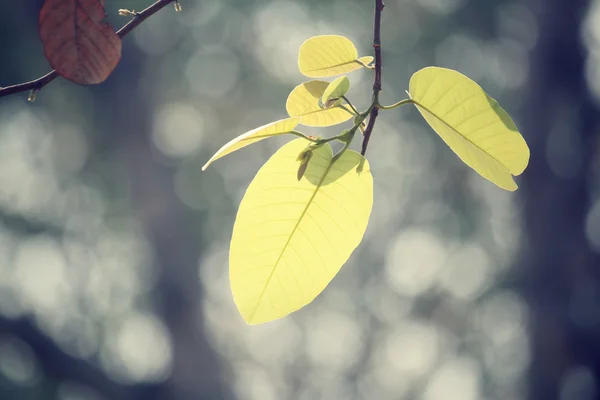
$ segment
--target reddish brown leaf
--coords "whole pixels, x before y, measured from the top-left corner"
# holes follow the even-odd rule
[[[52,67],[63,77],[79,84],[96,84],[105,80],[111,73],[119,62],[121,55],[121,41],[109,23],[101,22],[106,16],[103,0],[46,0],[40,13],[39,26],[39,32],[43,45],[45,55]]]

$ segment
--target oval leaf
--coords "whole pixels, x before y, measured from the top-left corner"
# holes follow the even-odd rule
[[[239,149],[267,138],[288,133],[294,130],[300,121],[300,118],[287,118],[267,124],[245,133],[235,138],[226,144],[217,151],[202,168],[203,171],[206,170],[211,163],[218,159]]]
[[[333,164],[331,147],[327,144],[314,150],[302,178],[298,181],[298,156],[306,147],[306,140],[297,139],[282,147],[260,170],[248,188],[239,208],[234,227],[230,251],[230,279],[234,301],[244,319],[250,324],[257,324],[280,318],[310,303],[330,282],[360,242],[366,229],[372,206],[373,196],[373,183],[368,162],[358,153],[348,150]],[[363,169],[360,174],[355,171],[362,163]]]
[[[62,77],[79,84],[95,84],[103,82],[111,73],[119,62],[121,55],[121,40],[110,25],[101,21],[106,17],[102,0],[46,0],[40,13],[39,22],[39,31],[45,55],[51,66]]]
[[[349,79],[345,76],[341,76],[330,83],[325,90],[323,94],[321,99],[322,103],[327,105],[331,101],[338,99],[347,94],[350,88],[350,83]]]
[[[530,153],[528,146],[510,117],[477,83],[455,71],[437,67],[428,67],[417,72],[411,77],[409,94],[426,121],[454,152],[469,166],[481,175],[503,189],[513,191],[518,188],[512,176],[520,175],[528,164]]]
[[[319,102],[330,83],[323,81],[313,80],[302,84],[295,87],[288,97],[286,104],[286,110],[291,117],[302,117],[301,124],[308,126],[322,127],[335,125],[346,121],[352,118],[352,114],[338,107],[334,107],[326,109],[321,108]]]
[[[325,77],[338,75],[350,72],[361,68],[373,61],[373,57],[368,56],[359,58],[357,50],[353,43],[347,38],[343,36],[333,35],[324,35],[309,38],[302,44],[299,51],[298,62],[299,68],[301,73],[309,77]]]

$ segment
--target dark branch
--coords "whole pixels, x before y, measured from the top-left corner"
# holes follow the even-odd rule
[[[61,238],[66,235],[64,228],[56,224],[33,217],[28,216],[8,210],[0,206],[0,226],[2,226],[8,230],[14,235],[19,236],[27,236],[45,234],[57,238]]]
[[[374,104],[370,113],[369,120],[367,127],[365,130],[361,153],[364,157],[379,111],[378,106],[379,91],[380,92],[382,88],[381,80],[382,72],[381,36],[381,14],[384,8],[383,0],[375,0],[374,36],[373,45],[375,56],[375,75],[373,87],[373,100]]]
[[[34,90],[38,91],[51,82],[59,76],[57,72],[54,70],[44,76],[32,81],[6,87],[0,88],[0,97],[7,96],[16,93]],[[174,2],[176,0],[158,0],[158,1],[144,10],[136,14],[131,21],[130,21],[117,32],[117,34],[120,38],[124,37],[144,21],[151,16],[169,4]]]
[[[101,368],[94,366],[89,362],[70,355],[61,350],[52,339],[38,329],[32,321],[26,318],[11,319],[0,315],[0,336],[12,335],[21,340],[29,346],[34,354],[46,377],[60,381],[74,381],[91,388],[107,398],[114,400],[137,400],[160,399],[165,393],[165,387],[163,383],[149,384],[124,385],[114,381],[103,372]]]

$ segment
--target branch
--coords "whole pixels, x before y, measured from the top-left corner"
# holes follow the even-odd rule
[[[365,130],[361,153],[364,157],[379,111],[378,104],[379,93],[382,88],[381,84],[382,68],[381,41],[381,14],[384,8],[383,0],[375,0],[374,36],[373,45],[375,56],[375,75],[373,87],[373,105],[371,110],[367,127]]]
[[[0,97],[7,96],[16,93],[34,90],[35,91],[39,91],[59,76],[57,72],[54,70],[35,80],[11,86],[0,88]],[[177,0],[159,0],[144,10],[138,13],[124,26],[117,32],[118,38],[123,38],[144,21],[151,16],[169,4],[174,2]]]
[[[9,230],[13,235],[20,236],[31,236],[43,234],[58,238],[63,238],[66,234],[65,230],[60,226],[46,221],[11,211],[0,206],[0,226],[1,226]]]
[[[34,354],[46,377],[52,379],[60,381],[74,381],[91,388],[107,398],[114,400],[137,400],[160,399],[166,392],[164,383],[157,383],[125,385],[115,382],[98,367],[87,361],[68,354],[59,348],[53,340],[44,333],[28,318],[11,319],[0,315],[0,335],[4,336],[11,335],[16,337],[27,344]]]

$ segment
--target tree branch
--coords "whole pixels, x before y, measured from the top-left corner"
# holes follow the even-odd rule
[[[384,8],[384,4],[383,0],[375,0],[374,36],[373,45],[375,56],[375,75],[373,87],[373,104],[371,110],[367,127],[365,130],[361,153],[364,157],[379,111],[379,93],[382,88],[381,82],[382,70],[381,38],[381,14]]]
[[[68,354],[59,348],[54,341],[38,328],[30,319],[22,317],[17,319],[11,319],[0,315],[0,336],[13,335],[28,345],[34,354],[46,377],[60,381],[73,381],[89,387],[111,400],[147,400],[164,399],[166,392],[165,383],[134,384],[128,385],[117,383],[104,373],[101,368],[96,367],[89,362]]]
[[[54,70],[35,80],[11,86],[0,88],[0,97],[4,97],[16,93],[34,90],[36,91],[40,90],[59,76],[57,72]],[[151,16],[169,4],[174,2],[177,0],[159,0],[144,10],[138,13],[124,26],[116,34],[121,38],[123,38],[144,21]]]

